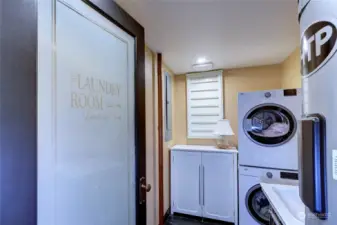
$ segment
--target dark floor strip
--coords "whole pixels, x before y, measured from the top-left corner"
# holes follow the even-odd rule
[[[188,216],[180,214],[175,214],[174,216],[170,216],[165,223],[165,225],[233,225],[233,223],[227,223],[225,222],[212,220],[200,218],[201,217]]]

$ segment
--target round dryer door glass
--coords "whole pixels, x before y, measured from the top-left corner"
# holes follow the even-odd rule
[[[264,194],[260,185],[256,185],[249,190],[246,196],[246,205],[247,209],[250,214],[258,223],[268,225],[270,220],[270,216],[269,209],[270,211],[270,206],[269,202],[267,198]]]
[[[290,140],[296,132],[296,119],[292,113],[286,108],[280,105],[272,104],[264,104],[255,107],[248,112],[245,117],[243,123],[243,127],[246,135],[254,142],[260,145],[267,146],[275,146],[283,144]]]

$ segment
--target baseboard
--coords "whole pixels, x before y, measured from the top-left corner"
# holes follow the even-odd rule
[[[165,223],[168,219],[171,213],[171,207],[169,207],[164,216],[164,221]]]

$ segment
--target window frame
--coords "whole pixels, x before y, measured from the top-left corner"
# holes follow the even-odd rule
[[[173,86],[172,85],[172,77],[170,73],[166,71],[163,72],[164,76],[163,76],[165,88],[164,91],[164,100],[163,98],[165,110],[164,119],[164,126],[165,134],[164,132],[165,138],[165,142],[171,141],[173,137],[172,136],[172,127],[173,123],[172,118],[172,93]]]

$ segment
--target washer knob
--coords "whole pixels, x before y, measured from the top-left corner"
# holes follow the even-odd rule
[[[270,172],[267,172],[266,175],[270,180],[273,176],[274,175]]]
[[[271,93],[270,92],[266,92],[265,95],[266,98],[270,98],[271,97]]]

